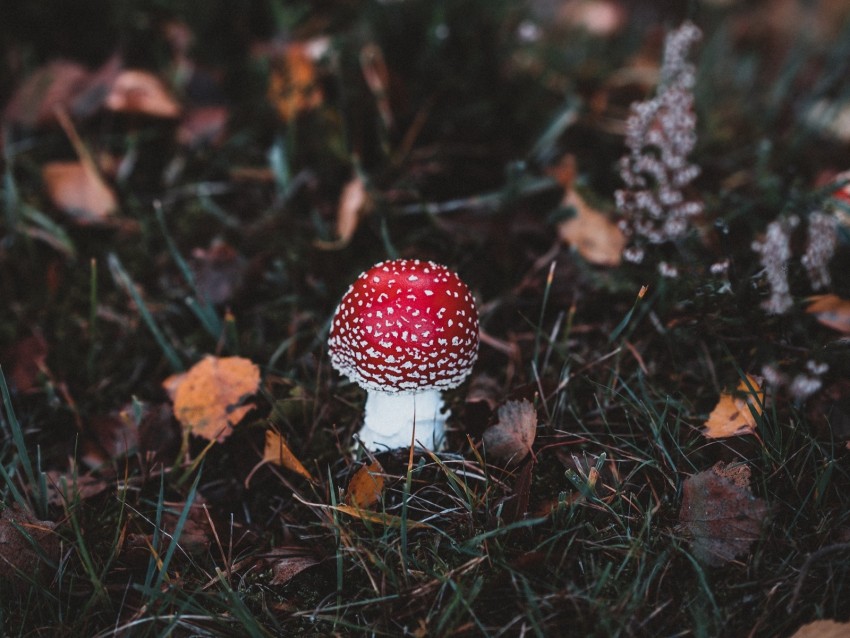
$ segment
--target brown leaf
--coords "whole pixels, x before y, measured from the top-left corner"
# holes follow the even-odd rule
[[[6,351],[3,358],[4,370],[11,386],[21,393],[28,393],[38,390],[38,380],[46,366],[46,359],[48,352],[47,342],[39,331],[19,340]]]
[[[704,425],[703,435],[708,438],[724,438],[755,433],[757,422],[753,410],[757,416],[762,413],[765,396],[758,379],[750,375],[746,375],[754,392],[749,391],[747,382],[743,380],[739,383],[737,394],[722,393],[718,403]]]
[[[831,620],[817,620],[801,626],[790,638],[850,638],[850,623]]]
[[[313,480],[312,476],[290,449],[281,435],[275,431],[269,430],[266,433],[265,447],[263,458],[263,462],[269,462],[286,468],[301,475],[309,480]]]
[[[47,471],[47,487],[48,503],[56,506],[71,505],[77,498],[81,501],[86,500],[104,492],[109,486],[104,480],[90,474],[78,475],[69,475],[54,471]]]
[[[137,114],[169,119],[176,118],[180,115],[181,107],[174,97],[170,93],[163,82],[155,75],[147,71],[139,70],[124,70],[119,73],[113,82],[104,103],[106,108],[113,111],[124,113]]]
[[[13,587],[27,587],[30,579],[46,580],[55,573],[55,566],[51,566],[50,562],[58,562],[60,551],[60,537],[54,533],[55,523],[48,521],[40,521],[16,504],[11,507],[4,507],[0,513],[0,579]]]
[[[90,163],[82,161],[69,161],[67,162],[48,162],[42,168],[42,177],[49,197],[56,207],[72,216],[75,221],[84,225],[106,223],[113,216],[118,207],[117,197]]]
[[[174,414],[185,430],[206,439],[222,442],[232,433],[233,428],[255,406],[241,403],[245,398],[257,392],[260,381],[260,370],[255,364],[245,358],[207,356],[188,371],[178,384],[171,376],[163,385],[177,386],[174,395]]]
[[[371,207],[371,203],[363,177],[357,176],[346,184],[340,196],[337,213],[336,233],[337,239],[331,242],[321,241],[316,242],[317,246],[324,249],[341,249],[349,244],[358,226],[361,219]]]
[[[78,93],[84,88],[90,72],[83,66],[74,62],[63,60],[54,60],[34,71],[15,91],[4,112],[4,122],[8,125],[15,125],[31,128],[55,122],[55,107],[60,106],[67,108]]]
[[[557,231],[561,240],[575,248],[584,259],[593,264],[604,266],[616,266],[620,264],[623,250],[626,244],[626,239],[620,228],[604,214],[591,208],[575,190],[568,190],[562,201],[562,206],[573,208],[576,212],[575,216],[559,223]]]
[[[83,459],[90,467],[95,467],[109,461],[123,457],[138,447],[138,429],[130,416],[127,407],[123,411],[102,415],[97,415],[90,418],[86,424],[86,432],[91,435],[91,440],[85,441],[83,449]]]
[[[362,509],[370,509],[379,502],[383,492],[385,481],[383,474],[384,470],[379,462],[376,460],[368,465],[361,466],[351,478],[345,496],[345,502],[349,505]]]
[[[218,146],[223,140],[225,135],[230,114],[228,107],[220,105],[205,105],[192,107],[185,112],[177,131],[177,139],[180,144],[193,148],[207,145]]]
[[[483,436],[484,446],[488,456],[511,463],[518,463],[527,456],[530,452],[536,436],[537,422],[537,416],[533,405],[528,401],[524,399],[520,401],[510,400],[498,409],[498,423],[485,431]]]
[[[275,585],[284,585],[297,575],[308,568],[318,564],[319,560],[314,556],[308,553],[305,548],[284,546],[274,548],[268,553],[263,556],[263,561],[271,566],[273,575],[270,584]]]
[[[220,240],[216,240],[206,249],[197,248],[193,251],[190,266],[193,272],[197,288],[201,296],[208,302],[212,304],[221,304],[229,302],[241,288],[244,282],[246,267],[246,261],[232,246]]]
[[[764,500],[753,496],[749,487],[748,472],[725,466],[720,462],[713,468],[690,477],[683,482],[683,497],[679,515],[681,528],[690,539],[693,554],[700,561],[711,566],[721,566],[748,551],[752,543],[758,540],[762,526],[768,513],[768,508]]]
[[[806,310],[807,313],[814,315],[818,322],[825,326],[845,334],[850,334],[850,300],[843,299],[833,294],[826,294],[809,297],[809,305]]]

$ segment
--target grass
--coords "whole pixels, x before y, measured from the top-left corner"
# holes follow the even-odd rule
[[[508,1],[457,2],[242,4],[215,3],[200,13],[187,2],[161,11],[121,2],[92,18],[90,2],[60,20],[34,5],[2,23],[5,60],[20,61],[0,82],[5,90],[60,53],[95,65],[123,45],[131,63],[161,72],[191,102],[190,87],[179,83],[161,26],[174,17],[196,36],[191,55],[229,112],[229,130],[219,145],[178,146],[172,122],[100,112],[74,122],[93,157],[109,151],[124,162],[111,177],[126,225],[76,225],[50,203],[39,176],[44,161],[73,157],[61,130],[6,126],[0,250],[0,349],[2,514],[0,545],[0,634],[11,636],[286,636],[309,635],[440,636],[787,636],[815,618],[850,620],[850,471],[846,426],[850,361],[845,340],[803,311],[810,288],[797,256],[787,267],[796,305],[783,316],[767,316],[760,305],[768,294],[751,243],[773,219],[831,205],[821,179],[850,165],[846,145],[805,117],[820,99],[846,103],[846,27],[806,8],[835,28],[815,39],[794,30],[740,31],[755,8],[738,3],[724,9],[697,2],[667,13],[652,2],[629,4],[629,21],[616,33],[597,37]],[[325,344],[330,316],[349,283],[374,262],[394,255],[435,259],[456,268],[477,296],[485,338],[472,380],[446,395],[452,410],[448,450],[437,455],[399,450],[379,454],[385,486],[374,512],[359,512],[345,500],[348,482],[367,457],[351,458],[348,444],[359,426],[365,394],[330,369]],[[611,210],[627,106],[652,90],[626,70],[639,53],[657,61],[660,51],[649,34],[692,17],[705,31],[697,56],[698,146],[691,159],[704,169],[693,190],[706,203],[706,222],[656,256],[679,265],[679,277],[663,278],[652,263],[598,268],[557,240],[561,188],[546,172],[567,152],[577,157],[579,190],[603,209]],[[768,503],[769,518],[750,550],[719,568],[701,563],[679,518],[684,483],[720,461],[748,466],[754,495]],[[225,443],[214,445],[182,435],[161,382],[209,354],[240,355],[260,364],[265,378],[252,410]],[[722,392],[768,363],[801,372],[809,359],[830,364],[820,392],[796,402],[781,388],[768,394],[755,435],[708,440],[699,432]],[[294,40],[328,33],[333,53],[318,66],[323,102],[292,121],[282,123],[265,91],[272,64],[248,46],[278,33]],[[540,419],[532,456],[511,467],[490,458],[479,442],[499,403],[530,399]],[[374,204],[346,245],[329,251],[318,244],[335,238],[337,197],[353,174],[365,175]],[[390,71],[391,127],[362,74],[360,52],[368,42],[380,46]],[[269,426],[280,433],[315,480],[260,462]],[[842,228],[830,292],[847,299],[848,230]],[[41,23],[52,35],[74,33],[76,19],[103,24],[96,39],[78,44],[26,28]],[[44,336],[46,355],[20,349],[32,334]],[[15,569],[4,560],[15,555],[42,569]],[[709,266],[726,259],[728,274],[710,275]],[[211,257],[217,244],[232,251],[218,263]],[[229,287],[222,301],[207,300],[217,286]],[[57,552],[42,541],[47,521]]]

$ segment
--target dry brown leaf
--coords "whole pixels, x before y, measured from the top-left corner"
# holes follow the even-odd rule
[[[176,118],[180,115],[181,109],[180,105],[170,93],[163,82],[155,75],[147,71],[139,70],[124,70],[117,75],[112,84],[104,103],[106,108],[116,112],[145,115],[153,117],[166,118]]]
[[[247,266],[246,261],[233,247],[221,240],[214,240],[208,249],[197,248],[193,250],[190,266],[194,276],[197,289],[203,299],[212,304],[223,304],[231,300],[240,290],[244,283]]]
[[[385,482],[383,466],[375,459],[368,465],[364,465],[357,470],[349,482],[345,497],[345,503],[360,509],[371,509],[381,499]]]
[[[754,433],[757,426],[756,415],[760,415],[763,409],[765,394],[761,388],[759,380],[751,375],[746,375],[752,390],[751,392],[745,379],[739,383],[737,394],[727,393],[722,393],[717,404],[704,425],[703,435],[708,438],[723,438]]]
[[[315,42],[296,42],[287,46],[282,55],[273,61],[269,82],[268,97],[277,109],[279,115],[284,122],[289,122],[303,112],[317,108],[324,102],[324,94],[319,82],[315,62],[324,49]]]
[[[790,637],[793,638],[850,638],[850,623],[843,623],[832,620],[817,620],[802,626]]]
[[[827,294],[809,297],[809,305],[806,310],[807,313],[814,315],[818,322],[825,326],[845,334],[850,334],[850,300],[843,299],[833,294]]]
[[[722,566],[749,550],[751,544],[757,540],[768,512],[768,507],[764,500],[754,496],[749,487],[748,469],[744,472],[719,462],[714,468],[697,474],[686,479],[683,484],[683,497],[679,515],[681,529],[690,540],[693,553],[698,560],[710,566]]]
[[[363,216],[367,214],[371,205],[366,185],[362,177],[358,175],[347,183],[340,196],[337,212],[336,234],[337,239],[329,242],[317,240],[316,245],[324,249],[341,249],[349,244]]]
[[[263,462],[267,462],[284,467],[301,475],[309,480],[313,480],[312,476],[290,449],[281,435],[273,430],[267,430],[266,435]]]
[[[230,114],[229,107],[220,105],[206,105],[191,107],[183,116],[177,132],[177,139],[180,144],[193,148],[208,144],[214,146],[219,145],[224,139]]]
[[[263,556],[265,562],[271,565],[272,571],[271,585],[284,585],[297,575],[308,568],[318,564],[319,560],[315,556],[305,553],[304,548],[279,547],[273,549],[267,554]]]
[[[623,250],[626,244],[626,239],[620,228],[604,214],[591,208],[575,190],[568,190],[562,201],[562,206],[573,208],[576,212],[575,216],[559,223],[557,229],[560,239],[575,248],[584,259],[593,264],[604,266],[616,266],[620,264]]]
[[[257,392],[260,382],[260,372],[258,366],[245,358],[207,356],[189,370],[179,382],[174,393],[174,414],[186,431],[206,439],[222,442],[232,433],[233,429],[254,406],[242,403],[245,398]],[[173,377],[169,377],[163,384],[175,385]]]
[[[297,557],[287,557],[279,559],[272,564],[272,570],[273,574],[270,585],[281,585],[285,584],[298,574],[308,568],[317,564],[318,562],[315,558],[307,556],[301,556]]]
[[[48,503],[55,506],[71,505],[78,500],[83,501],[102,493],[108,489],[109,485],[102,479],[91,474],[77,475],[70,475],[51,470],[46,473],[47,483],[47,495]]]
[[[118,208],[117,197],[89,162],[73,161],[70,162],[48,162],[42,168],[42,177],[49,197],[55,206],[70,215],[80,224],[96,224],[108,222]]]
[[[48,345],[41,332],[36,332],[19,340],[14,344],[3,354],[2,361],[8,379],[13,388],[22,393],[30,393],[38,390],[40,386],[38,382],[39,377],[46,368],[46,360],[48,353]]]
[[[537,415],[533,405],[527,400],[516,401],[512,400],[507,402],[498,409],[498,423],[485,431],[483,435],[484,446],[488,456],[511,463],[518,463],[527,456],[530,452],[536,436],[537,422]]]
[[[55,109],[58,105],[67,108],[85,86],[89,76],[89,71],[79,63],[63,60],[55,60],[34,71],[15,91],[4,112],[4,122],[8,125],[17,125],[31,128],[55,122]]]

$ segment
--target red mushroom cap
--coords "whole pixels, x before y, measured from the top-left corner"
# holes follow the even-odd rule
[[[476,359],[479,340],[478,316],[470,291],[454,272],[441,265],[428,261],[398,259],[382,262],[360,275],[341,300],[332,322],[329,341],[329,354],[334,368],[366,389],[387,392],[408,392],[427,389],[445,389],[457,386],[468,376]]]

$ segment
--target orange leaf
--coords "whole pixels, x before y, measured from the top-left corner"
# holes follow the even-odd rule
[[[584,259],[593,264],[604,266],[616,266],[620,264],[626,239],[619,227],[604,214],[591,208],[575,190],[567,190],[561,206],[573,208],[576,212],[575,216],[558,224],[558,234],[561,240],[574,247]]]
[[[376,459],[371,464],[360,467],[350,480],[345,498],[347,504],[360,509],[369,509],[378,502],[383,492],[385,480],[383,475],[384,469]]]
[[[807,313],[813,314],[819,323],[835,330],[846,334],[850,334],[850,300],[843,299],[833,294],[826,294],[813,296],[809,298],[810,303],[806,310]]]
[[[847,638],[850,634],[850,623],[845,622],[843,623],[832,620],[816,620],[800,627],[790,638]]]
[[[281,58],[275,61],[270,75],[268,94],[270,100],[276,107],[279,115],[283,121],[288,122],[301,113],[315,108],[321,105],[324,99],[322,88],[318,81],[314,60],[323,53],[323,47],[313,43],[296,42],[288,45]]]
[[[105,106],[112,111],[137,114],[163,118],[177,118],[180,113],[180,105],[170,93],[162,81],[150,72],[138,70],[126,70],[119,73],[115,79],[105,100]]]
[[[117,209],[117,200],[113,192],[106,184],[95,169],[87,162],[73,161],[69,162],[49,162],[42,167],[42,176],[49,197],[55,206],[69,214],[81,224],[93,224],[107,222]]]
[[[719,401],[704,425],[703,435],[709,438],[723,438],[754,433],[757,425],[753,410],[757,415],[762,413],[765,395],[755,377],[747,375],[752,391],[748,387],[747,382],[743,380],[739,383],[738,394],[722,393]]]
[[[269,462],[283,467],[297,473],[311,481],[314,480],[312,476],[290,449],[281,435],[275,431],[269,430],[266,433],[266,438],[263,458],[263,462]]]
[[[224,441],[232,432],[233,428],[255,406],[241,403],[244,398],[255,393],[259,389],[260,377],[259,368],[249,360],[238,357],[222,358],[207,356],[189,370],[174,391],[174,414],[185,430],[208,440]],[[174,383],[174,378],[170,377],[165,383]]]

